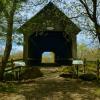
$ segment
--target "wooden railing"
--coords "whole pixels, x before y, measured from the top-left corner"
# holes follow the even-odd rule
[[[7,68],[5,68],[5,73],[11,73],[9,72],[13,73],[14,77],[15,76],[18,80],[20,75],[21,74],[22,70],[24,67],[25,66],[15,66],[14,63],[16,61],[23,61],[23,59],[18,59],[14,60],[12,59],[8,61],[9,64]],[[87,67],[87,66],[92,63],[92,65],[93,63],[96,71],[97,79],[97,81],[100,77],[100,60],[93,61],[89,61],[85,59],[84,60],[83,68],[84,70],[83,71],[85,75]],[[0,61],[0,66],[2,64]],[[44,65],[43,67],[45,67]],[[52,67],[52,66],[51,65],[51,67]]]
[[[8,73],[12,73],[13,77],[12,80],[19,80],[20,78],[20,76],[22,72],[22,70],[24,66],[18,66],[14,68],[6,68],[4,74],[5,75]]]
[[[15,60],[12,59],[7,62],[7,67],[6,67],[4,72],[4,76],[8,73],[13,73],[11,74],[15,77],[14,78],[18,80],[22,71],[23,67],[26,67],[24,66],[20,66],[22,65],[16,66],[14,63],[14,62],[19,61],[23,61],[23,59],[13,59]],[[2,66],[2,62],[0,62],[0,66]]]
[[[94,61],[90,61],[86,59],[84,59],[84,64],[83,65],[84,69],[84,73],[85,75],[87,66],[94,64],[94,66],[96,70],[97,80],[99,79],[100,75],[100,60],[98,59]]]

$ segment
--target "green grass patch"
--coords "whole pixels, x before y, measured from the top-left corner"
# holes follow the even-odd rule
[[[0,92],[8,92],[9,93],[18,91],[17,90],[17,89],[14,83],[0,83]]]
[[[97,88],[95,92],[96,95],[99,96],[100,96],[100,88]]]

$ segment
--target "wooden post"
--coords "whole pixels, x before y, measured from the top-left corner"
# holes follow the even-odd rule
[[[24,35],[23,33],[24,37],[24,41],[23,48],[23,59],[25,62],[26,63],[27,63],[28,51],[28,36],[24,31]]]
[[[11,63],[12,71],[13,74],[12,81],[15,77],[14,66],[13,59],[11,59]]]
[[[77,75],[77,80],[79,77],[79,65],[76,65]]]
[[[77,57],[77,42],[76,35],[74,34],[72,34],[72,55],[73,59],[76,59]]]
[[[18,80],[20,80],[21,70],[21,66],[19,66],[19,69]]]
[[[99,79],[99,75],[100,63],[98,58],[97,63],[97,81]]]
[[[86,72],[86,58],[84,58],[84,63],[83,68],[84,66],[83,71],[84,75]]]

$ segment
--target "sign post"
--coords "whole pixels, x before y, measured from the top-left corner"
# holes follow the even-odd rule
[[[83,65],[83,61],[81,60],[73,60],[72,64],[75,65],[77,72],[77,79],[79,76],[79,66],[82,65]]]

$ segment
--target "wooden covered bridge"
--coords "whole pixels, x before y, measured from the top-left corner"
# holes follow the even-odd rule
[[[71,65],[73,59],[77,57],[77,45],[76,36],[80,31],[80,29],[64,14],[57,6],[50,2],[47,5],[34,16],[21,26],[18,30],[19,32],[23,33],[24,37],[24,49],[23,56],[26,63],[26,64],[34,66],[35,65],[40,65],[41,63],[42,53],[45,52],[54,52],[55,56],[55,63],[62,65]]]

